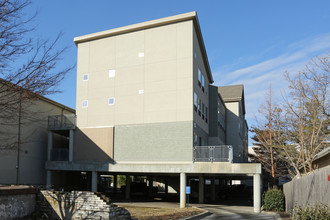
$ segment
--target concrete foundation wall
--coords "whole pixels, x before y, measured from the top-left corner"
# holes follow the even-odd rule
[[[0,187],[0,220],[6,220],[19,219],[32,214],[35,210],[36,206],[36,197],[37,191],[33,188],[26,187],[22,186],[23,187]]]
[[[146,161],[152,162],[181,161],[185,161],[192,162],[193,148],[192,150],[193,136],[193,121],[187,121],[185,122],[159,123],[149,124],[117,126],[115,128],[115,139],[114,158],[116,163],[125,162],[132,162],[137,161],[141,162]]]
[[[283,185],[284,195],[285,193],[286,207],[286,211],[288,212],[293,209],[295,205],[303,206],[307,205],[314,206],[318,203],[322,203],[326,205],[330,206],[330,185],[328,179],[328,175],[330,172],[330,166],[327,166],[307,175],[300,177],[301,178],[296,177],[291,181]]]

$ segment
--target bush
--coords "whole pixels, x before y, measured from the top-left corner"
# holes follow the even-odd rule
[[[317,204],[315,207],[307,206],[304,207],[300,206],[296,206],[291,214],[291,218],[294,220],[326,220],[330,219],[329,207],[325,205],[321,204]]]
[[[263,206],[264,210],[269,211],[284,211],[284,196],[281,190],[274,188],[272,189],[268,189],[263,195]]]

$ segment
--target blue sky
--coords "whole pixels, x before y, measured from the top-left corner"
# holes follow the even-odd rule
[[[287,85],[283,77],[284,70],[294,73],[303,68],[305,63],[311,58],[324,53],[330,50],[330,1],[326,0],[309,1],[305,0],[278,0],[274,1],[260,0],[218,0],[169,0],[165,1],[125,0],[116,1],[104,0],[89,1],[81,0],[34,0],[28,12],[39,11],[35,23],[37,24],[36,37],[53,39],[61,31],[64,35],[59,45],[70,46],[59,66],[68,66],[76,63],[77,53],[73,38],[78,36],[132,24],[193,11],[197,11],[200,24],[215,84],[219,86],[237,84],[245,84],[246,109],[248,124],[252,126],[259,106],[265,98],[265,94],[271,82],[276,97],[281,101],[281,94]],[[59,87],[63,92],[49,97],[70,107],[75,108],[75,98],[76,78],[74,69]]]

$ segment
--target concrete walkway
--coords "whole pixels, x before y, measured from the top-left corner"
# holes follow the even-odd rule
[[[249,219],[254,220],[276,220],[276,214],[268,213],[253,213],[253,207],[249,206],[232,206],[224,205],[202,204],[189,204],[190,207],[195,207],[203,209],[209,212],[202,215],[192,217],[186,219],[193,220],[197,220],[201,219],[210,220],[216,219],[227,220]],[[141,207],[170,208],[178,208],[180,203],[170,202],[114,202],[118,205],[133,206]]]

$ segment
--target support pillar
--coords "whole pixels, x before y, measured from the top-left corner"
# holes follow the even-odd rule
[[[261,179],[260,174],[254,174],[253,179],[253,190],[254,206],[254,212],[259,213],[260,213],[261,209]]]
[[[186,204],[186,193],[185,189],[186,185],[186,173],[180,173],[180,208],[185,208]]]
[[[199,178],[199,192],[198,203],[200,204],[204,203],[204,179],[203,175],[200,175]]]
[[[165,194],[167,197],[168,193],[168,180],[165,180]]]
[[[52,174],[50,170],[47,170],[46,175],[46,189],[49,190],[51,189],[52,175]]]
[[[92,171],[92,176],[91,177],[92,181],[91,190],[93,192],[97,192],[97,172],[96,171]]]
[[[113,192],[115,193],[117,190],[117,175],[113,175]]]
[[[74,134],[74,130],[72,129],[70,129],[69,134],[69,162],[72,162],[73,160],[73,146]]]
[[[153,191],[153,179],[154,178],[150,177],[148,179],[148,196],[151,197],[152,197]]]
[[[47,154],[47,160],[50,161],[51,159],[51,153],[53,146],[53,135],[52,131],[48,131],[48,139]]]
[[[215,177],[211,178],[211,201],[215,201],[215,196],[216,198],[215,192],[216,194],[215,189],[215,178],[213,178]]]
[[[129,175],[126,175],[126,184],[125,195],[125,199],[130,199],[130,190],[131,186],[130,188],[131,183],[131,180]]]

